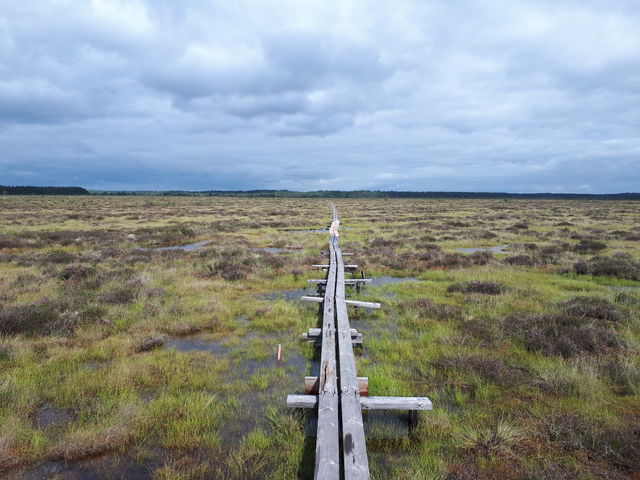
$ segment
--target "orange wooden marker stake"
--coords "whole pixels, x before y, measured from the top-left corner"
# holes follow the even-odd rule
[[[277,359],[277,368],[280,368],[281,366],[281,350],[282,352],[281,344],[278,344]]]

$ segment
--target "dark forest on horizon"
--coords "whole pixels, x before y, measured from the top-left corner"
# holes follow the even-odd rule
[[[294,198],[426,198],[501,199],[517,198],[528,199],[592,199],[615,200],[640,200],[640,193],[635,192],[608,194],[560,193],[518,193],[496,192],[457,192],[435,191],[395,191],[361,190],[346,191],[336,190],[308,191],[272,190],[263,189],[253,190],[207,190],[199,191],[177,190],[88,190],[82,187],[70,186],[63,187],[53,186],[0,186],[0,193],[4,195],[91,195],[124,196],[197,196],[208,197],[223,196],[227,197]]]

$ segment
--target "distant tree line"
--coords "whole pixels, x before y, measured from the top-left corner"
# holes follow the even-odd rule
[[[91,191],[96,195],[178,196],[214,196],[260,198],[445,198],[476,199],[508,199],[512,198],[531,199],[604,199],[627,200],[640,200],[640,193],[594,194],[554,193],[513,193],[491,192],[428,192],[359,190],[351,191],[327,190],[306,192],[283,190],[222,190],[188,191],[176,190],[178,191]]]
[[[618,200],[640,200],[640,193],[595,194],[557,193],[514,193],[492,192],[441,192],[359,190],[349,191],[332,190],[310,191],[306,192],[283,190],[215,190],[193,191],[180,190],[166,191],[125,191],[87,190],[81,187],[67,187],[7,186],[0,185],[0,194],[13,195],[97,195],[120,196],[188,196],[211,197],[221,196],[229,197],[266,198],[412,198],[509,199],[605,199]]]
[[[0,194],[5,195],[90,195],[89,191],[81,187],[75,187],[71,186],[67,187],[60,187],[48,186],[44,187],[32,186],[6,186],[0,185]]]

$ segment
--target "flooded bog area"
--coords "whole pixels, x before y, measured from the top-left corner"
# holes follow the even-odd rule
[[[454,250],[457,252],[471,254],[473,253],[486,251],[492,253],[505,253],[508,249],[510,245],[495,245],[497,246],[483,247],[472,247],[458,248]]]

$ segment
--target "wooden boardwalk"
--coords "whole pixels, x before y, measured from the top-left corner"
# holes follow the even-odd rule
[[[323,317],[321,329],[310,329],[303,338],[316,341],[321,350],[319,378],[307,377],[306,395],[288,395],[287,406],[295,408],[317,408],[318,422],[315,455],[315,479],[369,479],[368,460],[362,414],[362,409],[394,409],[415,411],[432,409],[432,405],[428,397],[365,397],[360,395],[368,395],[368,379],[357,377],[353,345],[362,342],[362,335],[350,327],[347,309],[348,305],[371,308],[380,308],[380,304],[371,302],[346,301],[345,284],[356,285],[367,281],[345,281],[345,268],[357,268],[357,265],[345,265],[339,243],[339,220],[335,206],[329,233],[329,264],[313,265],[327,270],[326,280],[311,280],[310,282],[325,286],[324,297],[303,297],[303,300],[323,303]]]

